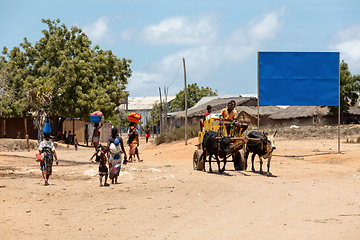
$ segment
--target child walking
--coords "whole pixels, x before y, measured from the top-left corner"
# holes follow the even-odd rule
[[[99,173],[100,187],[107,186],[109,186],[108,182],[107,184],[108,174],[108,169],[106,165],[107,161],[106,154],[108,151],[108,149],[109,148],[101,146],[100,144],[96,150],[96,151],[90,159],[90,162],[93,158],[93,157],[100,153],[99,164]],[[102,184],[102,180],[104,176],[105,178],[104,184]]]
[[[75,150],[77,151],[78,149],[78,142],[76,137],[74,141]]]

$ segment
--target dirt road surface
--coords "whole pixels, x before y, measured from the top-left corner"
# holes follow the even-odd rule
[[[0,152],[0,225],[1,239],[195,239],[353,239],[360,239],[360,144],[346,144],[342,139],[341,154],[337,153],[337,140],[332,139],[302,140],[291,140],[278,138],[271,166],[272,178],[257,172],[251,172],[251,162],[246,171],[235,171],[232,162],[228,163],[224,174],[219,174],[215,163],[213,167],[214,173],[203,172],[193,170],[192,159],[197,139],[190,139],[185,147],[184,141],[156,146],[152,141],[146,144],[141,138],[140,152],[143,162],[128,163],[121,172],[120,184],[99,188],[98,165],[89,161],[94,149],[80,146],[77,152],[73,146],[56,149],[61,163],[54,167],[49,186],[43,186],[39,165],[35,160],[36,151],[24,152]],[[255,169],[259,171],[259,163],[256,157]]]

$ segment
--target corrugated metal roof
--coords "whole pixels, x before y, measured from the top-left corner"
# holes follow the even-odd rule
[[[215,96],[217,97],[211,97],[210,101],[203,102],[201,105],[196,106],[196,105],[189,109],[188,110],[188,117],[201,116],[206,112],[206,107],[208,104],[212,106],[212,113],[220,113],[222,109],[227,107],[227,103],[231,100],[235,100],[237,105],[241,105],[247,102],[252,100],[256,100],[256,98],[247,98],[236,96],[238,97],[230,97],[230,99],[227,95],[224,99],[220,96]],[[172,116],[176,118],[179,117],[184,117],[185,115],[185,111],[179,111],[181,112],[168,113],[169,116]]]
[[[149,96],[145,97],[129,97],[128,100],[128,107],[129,111],[134,110],[151,110],[153,106],[153,105],[160,102],[160,97],[158,96]],[[167,96],[167,101],[170,102],[175,99],[175,96]],[[163,96],[162,99],[165,99]]]

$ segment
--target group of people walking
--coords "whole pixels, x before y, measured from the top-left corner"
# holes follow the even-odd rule
[[[94,129],[91,140],[91,144],[95,149],[95,154],[89,159],[92,160],[96,155],[96,161],[99,162],[99,166],[100,186],[108,186],[107,179],[110,178],[112,184],[117,184],[122,164],[127,164],[127,162],[132,162],[138,160],[138,162],[142,162],[139,156],[139,133],[134,122],[130,122],[128,136],[127,144],[129,147],[129,158],[128,160],[124,145],[123,139],[119,136],[117,127],[112,128],[110,137],[107,142],[107,146],[102,146],[100,143],[100,138],[101,134],[100,130],[103,125],[102,120],[101,123],[94,123]],[[52,171],[53,158],[55,158],[57,164],[59,163],[56,154],[54,145],[50,140],[50,134],[45,134],[44,139],[39,146],[39,153],[44,153],[44,157],[40,164],[42,175],[46,185],[49,185],[48,181]],[[249,126],[245,123],[241,123],[237,122],[237,114],[235,108],[236,104],[234,99],[227,104],[227,108],[222,109],[220,116],[225,126],[228,133],[230,133],[230,126],[236,127],[235,128],[234,134],[240,136]],[[212,108],[209,104],[207,110],[207,111],[200,123],[202,129],[207,116],[211,114]],[[150,135],[150,129],[147,125],[145,131],[146,143]],[[88,127],[86,124],[85,129],[85,138],[87,145],[89,136],[88,131]],[[104,184],[102,182],[103,177],[105,177]],[[124,155],[124,159],[122,158],[122,154]]]
[[[103,125],[102,121],[99,123],[94,123],[94,130],[91,139],[91,145],[95,147],[95,152],[90,159],[91,160],[96,156],[96,162],[99,162],[99,166],[100,186],[110,186],[107,182],[108,178],[110,179],[112,184],[117,184],[122,164],[127,164],[127,162],[143,161],[140,157],[138,148],[140,143],[139,140],[139,134],[137,128],[137,124],[131,122],[129,127],[127,144],[129,147],[128,155],[125,149],[123,140],[119,135],[118,128],[114,127],[111,130],[111,135],[108,140],[106,147],[100,144],[101,129]],[[49,185],[49,179],[52,173],[52,167],[54,159],[55,159],[57,165],[59,164],[54,145],[50,138],[50,134],[44,134],[44,138],[42,142],[40,142],[39,149],[39,154],[43,155],[40,162],[40,166],[45,186]],[[89,136],[88,129],[88,124],[85,127],[85,139],[88,146],[88,140]],[[146,143],[148,140],[149,134],[146,138]],[[121,157],[123,153],[124,157]],[[129,159],[126,157],[129,155]],[[105,178],[103,184],[103,178]]]
[[[106,148],[100,144],[100,128],[104,125],[101,123],[100,125],[95,122],[93,136],[91,142],[95,149],[95,154],[89,159],[92,160],[96,155],[96,159],[99,163],[99,170],[100,186],[108,186],[107,179],[110,178],[112,184],[117,184],[122,164],[126,165],[128,162],[132,162],[138,160],[138,162],[142,162],[139,156],[139,152],[138,148],[139,144],[139,134],[136,128],[136,123],[131,122],[129,127],[128,138],[127,143],[130,149],[129,152],[129,159],[127,159],[127,155],[124,147],[124,143],[123,139],[119,135],[118,128],[114,127],[111,130],[111,135],[108,140]],[[104,184],[101,182],[104,177]],[[122,153],[125,156],[122,159]]]

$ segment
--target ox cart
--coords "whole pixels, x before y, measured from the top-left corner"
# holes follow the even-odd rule
[[[230,152],[226,155],[226,159],[231,156],[232,160],[226,160],[228,162],[233,162],[235,170],[246,170],[247,166],[247,163],[244,157],[244,152],[246,148],[246,144],[247,140],[245,137],[241,137],[240,132],[238,134],[234,133],[234,129],[232,125],[230,125],[230,132],[228,133],[227,129],[220,118],[216,115],[211,114],[204,122],[204,126],[203,131],[198,133],[198,144],[196,144],[197,149],[194,151],[193,158],[193,166],[194,170],[203,171],[205,162],[208,162],[207,158],[205,156],[205,161],[202,155],[206,154],[203,150],[202,145],[205,133],[208,131],[214,131],[218,133],[218,140],[225,136],[229,136],[231,141],[230,144]],[[220,160],[223,162],[225,160]]]

